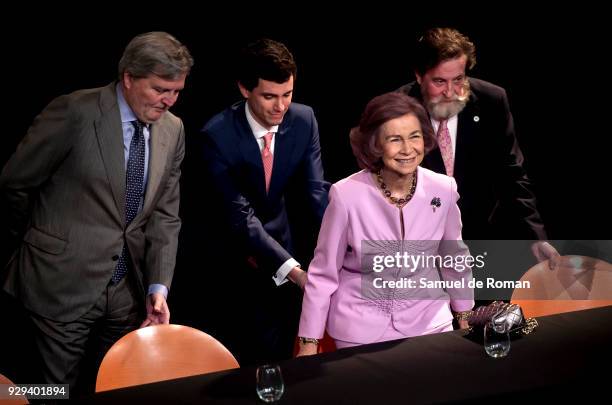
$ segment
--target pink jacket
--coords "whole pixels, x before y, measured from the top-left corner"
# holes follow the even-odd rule
[[[324,216],[314,257],[309,267],[298,336],[321,338],[326,328],[332,338],[354,343],[370,343],[378,341],[390,324],[407,336],[421,335],[449,329],[452,322],[451,306],[456,312],[471,309],[474,303],[472,295],[452,300],[443,290],[437,290],[445,295],[435,300],[413,299],[392,299],[378,300],[364,297],[362,283],[362,252],[362,240],[385,241],[400,241],[401,237],[400,210],[384,197],[370,172],[363,170],[332,185],[329,196],[330,202]],[[441,240],[461,240],[461,227],[460,212],[456,202],[459,198],[453,178],[419,167],[415,193],[411,201],[402,208],[405,233],[403,241],[434,241],[435,246]],[[440,268],[443,280],[464,280],[466,286],[472,276],[471,269],[460,272],[452,268]],[[439,208],[433,201],[437,196],[439,200]]]

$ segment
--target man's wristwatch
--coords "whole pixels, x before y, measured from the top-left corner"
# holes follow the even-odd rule
[[[299,337],[298,336],[299,341],[301,344],[312,343],[318,346],[319,342],[319,340],[315,338]]]

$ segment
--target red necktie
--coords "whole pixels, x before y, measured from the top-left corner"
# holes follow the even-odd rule
[[[441,121],[439,126],[437,135],[438,143],[443,161],[445,166],[447,176],[453,176],[454,161],[453,156],[452,144],[449,131],[447,127],[447,120]]]
[[[264,147],[262,151],[262,159],[264,170],[266,188],[266,192],[270,191],[269,190],[273,164],[273,155],[271,151],[271,144],[274,133],[270,132],[264,135]]]

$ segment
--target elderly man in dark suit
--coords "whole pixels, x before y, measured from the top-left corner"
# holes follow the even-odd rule
[[[455,177],[460,195],[459,205],[462,215],[464,239],[546,239],[545,231],[536,206],[529,179],[523,167],[523,156],[515,135],[513,120],[505,90],[491,83],[466,76],[466,68],[472,68],[476,62],[474,45],[469,39],[454,29],[446,28],[435,28],[427,31],[418,43],[415,55],[415,67],[416,81],[401,87],[399,91],[421,100],[429,113],[433,127],[437,134],[439,147],[425,157],[423,165],[435,171]]]
[[[79,381],[80,369],[90,347],[99,347],[93,357],[99,361],[107,349],[124,334],[137,327],[170,322],[166,298],[173,275],[181,220],[178,215],[180,166],[184,155],[184,130],[181,120],[168,111],[176,101],[194,61],[188,50],[171,35],[161,32],[150,32],[136,37],[127,45],[119,65],[119,80],[101,88],[82,90],[56,98],[38,116],[0,175],[0,194],[10,209],[11,232],[17,240],[17,248],[7,265],[4,290],[22,302],[36,328],[36,342],[44,363],[42,370],[45,383],[69,383],[71,388],[89,386],[93,381]],[[94,337],[99,338],[99,345],[90,346]]]
[[[241,364],[251,364],[291,357],[296,334],[303,286],[307,275],[294,257],[292,235],[286,201],[290,186],[299,192],[300,203],[295,204],[298,216],[315,218],[316,232],[327,204],[328,183],[324,181],[317,123],[311,107],[292,102],[296,66],[292,55],[283,44],[269,39],[263,39],[250,44],[244,49],[238,62],[238,87],[245,100],[230,107],[212,118],[203,128],[205,160],[215,187],[209,199],[218,202],[221,210],[217,234],[222,249],[223,269],[210,269],[223,291],[231,291],[217,310],[222,313],[219,336],[238,357]]]

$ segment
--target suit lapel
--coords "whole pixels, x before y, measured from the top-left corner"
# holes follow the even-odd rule
[[[234,111],[237,129],[240,138],[238,141],[238,146],[242,156],[245,161],[250,167],[255,167],[254,171],[249,171],[252,175],[259,191],[260,191],[261,195],[266,195],[265,186],[265,178],[261,153],[259,146],[251,129],[246,118],[245,105],[245,101],[236,106]]]
[[[94,125],[100,151],[119,217],[122,222],[124,221],[125,203],[125,166],[124,149],[120,113],[118,108],[115,90],[115,83],[114,83],[102,89],[100,96],[100,101],[101,115],[94,121]]]
[[[125,222],[125,163],[123,137],[123,130],[121,124],[121,118],[117,103],[115,88],[115,82],[102,90],[100,98],[101,115],[94,123],[97,138],[100,150],[120,221]],[[138,223],[137,218],[148,210],[160,185],[161,179],[165,169],[168,150],[168,141],[169,136],[167,126],[162,122],[152,124],[149,145],[148,177],[143,208],[137,215],[131,224]]]
[[[149,145],[150,147],[148,171],[148,177],[143,208],[139,214],[147,212],[151,205],[154,197],[160,185],[161,179],[164,172],[167,160],[168,150],[168,141],[170,134],[168,135],[167,126],[162,122],[152,124],[151,129]]]
[[[284,179],[287,173],[286,169],[290,166],[290,161],[295,145],[295,139],[290,134],[292,121],[290,115],[290,111],[287,111],[276,135],[274,155],[274,160],[269,195],[280,193],[282,191],[280,185],[285,183]]]
[[[465,168],[467,164],[474,163],[466,161],[469,159],[469,149],[474,137],[479,133],[480,119],[480,112],[478,107],[476,94],[472,93],[468,102],[465,108],[458,116],[458,121],[456,147],[454,169],[454,176],[458,184],[462,184],[465,176]]]
[[[261,184],[265,189],[265,184],[263,167],[263,163],[261,157],[261,153],[258,145],[251,130],[249,128],[248,131],[246,130],[241,131],[241,136],[239,142],[239,148],[243,157],[248,164],[256,168],[256,176],[260,177],[262,181]]]

